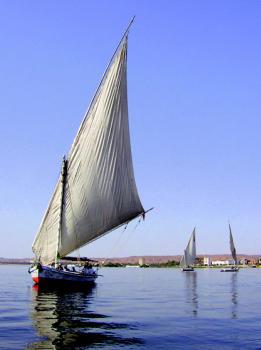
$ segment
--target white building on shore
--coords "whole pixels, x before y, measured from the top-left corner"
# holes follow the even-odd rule
[[[203,260],[203,265],[206,266],[210,266],[211,264],[211,258],[209,257],[204,257]]]
[[[212,261],[211,265],[212,264],[214,266],[219,266],[230,265],[234,265],[234,260],[232,259],[228,259],[226,260],[218,260]]]
[[[139,260],[139,266],[141,266],[145,265],[145,261],[144,257],[140,257]]]

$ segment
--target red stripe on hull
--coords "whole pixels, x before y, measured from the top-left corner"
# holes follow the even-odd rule
[[[39,277],[34,277],[32,278],[35,283],[35,284],[39,284]]]

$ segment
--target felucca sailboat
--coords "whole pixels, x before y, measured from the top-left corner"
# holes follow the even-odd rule
[[[239,268],[237,266],[237,258],[236,249],[234,243],[232,232],[232,230],[230,225],[229,223],[229,228],[230,246],[231,254],[234,261],[234,265],[230,267],[221,269],[221,272],[238,272],[239,270]]]
[[[188,272],[189,271],[194,271],[194,267],[193,266],[195,262],[196,258],[196,244],[195,237],[196,239],[195,232],[195,228],[194,228],[186,248],[184,252],[184,254],[180,262],[180,266],[182,267],[182,271]]]
[[[145,216],[145,212],[140,200],[137,190],[134,175],[131,151],[128,118],[127,85],[127,47],[129,30],[132,20],[117,48],[107,68],[77,133],[68,155],[64,157],[60,176],[32,247],[36,257],[35,263],[30,270],[35,283],[58,281],[78,283],[94,282],[98,275],[95,271],[89,268],[65,269],[60,263],[60,259],[81,247],[97,239],[124,224],[128,223],[139,216]]]

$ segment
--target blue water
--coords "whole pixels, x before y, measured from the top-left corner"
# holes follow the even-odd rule
[[[0,266],[0,349],[166,349],[261,349],[261,269],[243,269],[238,273],[221,273],[217,270],[199,270],[194,273],[183,273],[177,269],[107,268],[99,271],[105,276],[99,278],[94,288],[82,291],[58,290],[41,290],[33,288],[26,266]]]

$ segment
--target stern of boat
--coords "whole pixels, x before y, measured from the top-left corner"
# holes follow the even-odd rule
[[[29,269],[28,270],[28,271],[31,275],[32,279],[35,284],[39,284],[40,280],[40,268],[42,267],[38,265],[40,264],[35,264],[31,265]]]

